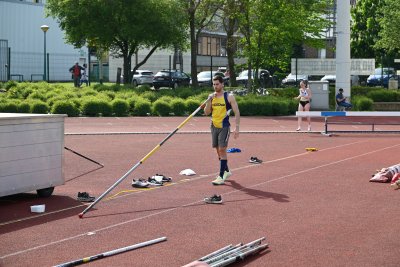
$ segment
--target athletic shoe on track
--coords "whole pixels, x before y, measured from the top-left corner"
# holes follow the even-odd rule
[[[222,199],[220,195],[214,195],[210,197],[206,197],[204,200],[205,203],[212,204],[220,204],[222,203]]]
[[[172,180],[172,178],[171,177],[167,177],[161,174],[157,174],[151,177],[152,178],[160,182],[171,182]]]
[[[224,179],[219,176],[217,176],[215,180],[212,181],[212,184],[215,185],[223,185],[224,183]]]
[[[150,185],[149,184],[146,180],[140,179],[137,180],[133,179],[132,182],[132,187],[141,188],[146,188]]]
[[[159,186],[163,186],[163,182],[161,180],[161,182],[155,179],[155,178],[150,177],[148,178],[148,182],[150,185]]]
[[[93,202],[95,199],[95,197],[91,196],[86,192],[78,192],[77,200],[83,202]]]
[[[259,164],[262,163],[262,160],[261,160],[256,157],[251,157],[249,161],[251,163]]]
[[[222,178],[224,181],[228,179],[232,174],[230,171],[225,171],[223,177]]]

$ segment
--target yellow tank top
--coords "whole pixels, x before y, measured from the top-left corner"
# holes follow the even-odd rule
[[[222,97],[213,98],[212,101],[212,124],[217,128],[221,128],[229,126],[229,117],[225,115],[227,115],[227,106],[224,95],[220,96]]]

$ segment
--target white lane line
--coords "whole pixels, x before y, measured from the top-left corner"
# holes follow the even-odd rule
[[[33,219],[40,217],[45,216],[52,214],[54,214],[65,211],[72,209],[78,208],[79,207],[86,206],[86,204],[83,204],[79,205],[58,210],[50,212],[48,212],[38,215],[31,216],[23,218],[10,221],[4,222],[5,223],[0,223],[0,226],[2,226],[14,223],[21,222],[26,220]]]
[[[81,237],[86,236],[90,233],[95,233],[103,231],[127,224],[138,221],[169,212],[192,205],[203,202],[203,200],[198,200],[193,202],[185,204],[184,205],[168,209],[144,216],[122,222],[87,232],[45,244],[33,247],[28,249],[17,251],[13,253],[1,256],[0,259],[3,259],[32,251],[38,249],[61,243]],[[303,173],[311,171],[322,168],[328,166],[334,165],[350,160],[379,152],[390,149],[400,146],[400,144],[397,144],[368,152],[351,157],[346,158],[336,161],[310,168],[294,173],[276,178],[277,179],[270,180],[240,189],[236,189],[229,192],[222,194],[227,195],[232,194],[236,192],[244,191],[245,189],[252,188],[272,182],[280,180]],[[361,141],[357,142],[351,143],[325,149],[326,150],[332,149],[363,142],[369,142],[367,141]],[[298,156],[305,154],[306,153],[302,153],[296,155],[270,161],[268,162],[274,162]],[[253,165],[242,167],[235,170],[247,168],[249,167],[263,165],[261,164]],[[203,176],[198,178],[204,178]],[[305,152],[308,153],[313,153],[311,152]]]

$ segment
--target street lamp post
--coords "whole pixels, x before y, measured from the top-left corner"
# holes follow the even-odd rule
[[[43,76],[45,82],[47,80],[46,69],[46,32],[48,31],[49,27],[48,25],[42,25],[41,28],[44,33],[44,74]]]

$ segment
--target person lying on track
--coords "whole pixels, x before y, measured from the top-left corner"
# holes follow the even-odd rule
[[[393,177],[398,173],[400,173],[400,164],[398,164],[385,168],[383,168],[373,176],[370,180],[372,182],[381,182],[385,183],[387,182],[391,182]]]

